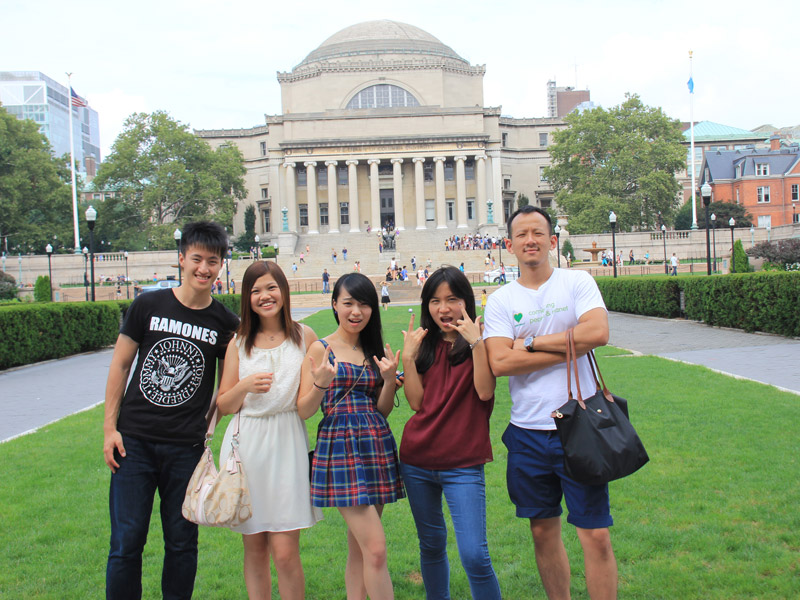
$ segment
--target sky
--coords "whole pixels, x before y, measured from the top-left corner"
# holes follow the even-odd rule
[[[537,3],[528,0],[437,2],[413,0],[398,2],[219,0],[140,0],[136,2],[39,0],[4,0],[0,52],[0,71],[40,71],[66,85],[69,71],[73,87],[99,113],[102,154],[104,159],[130,113],[164,110],[179,121],[196,129],[245,128],[263,124],[266,115],[281,114],[280,88],[275,73],[288,72],[331,35],[355,23],[383,18],[408,23],[432,34],[472,64],[485,64],[484,106],[502,106],[502,114],[518,118],[546,116],[546,83],[553,78],[558,85],[590,90],[593,103],[608,108],[622,103],[626,93],[637,93],[647,105],[661,107],[668,116],[689,122],[691,105],[687,85],[691,67],[695,88],[693,107],[695,121],[707,120],[749,130],[767,123],[780,127],[800,124],[797,99],[800,95],[800,78],[793,72],[800,44],[794,30],[800,19],[800,1],[772,0],[763,4],[740,0],[562,0]]]

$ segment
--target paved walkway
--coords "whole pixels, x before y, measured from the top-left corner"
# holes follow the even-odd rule
[[[610,344],[644,354],[651,354],[708,367],[724,373],[769,384],[800,395],[800,340],[710,327],[698,323],[611,313],[610,318],[611,339]],[[91,407],[103,402],[105,383],[112,352],[108,349],[100,351],[32,365],[0,373],[0,410],[4,416],[0,421],[0,442],[25,434],[71,414]],[[305,307],[294,310],[294,317],[299,319],[314,313],[319,308]]]

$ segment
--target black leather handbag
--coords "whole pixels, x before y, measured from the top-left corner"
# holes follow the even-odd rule
[[[581,391],[572,328],[566,332],[567,342],[567,376],[568,402],[552,413],[563,446],[566,474],[579,483],[591,485],[601,485],[634,473],[650,460],[638,435],[629,420],[627,401],[610,393],[603,380],[594,353],[590,351],[587,357],[592,367],[596,388],[595,394],[584,400]],[[574,369],[577,399],[573,397],[571,373]]]

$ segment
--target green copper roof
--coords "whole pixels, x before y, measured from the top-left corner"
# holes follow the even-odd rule
[[[695,124],[694,131],[695,141],[713,141],[755,139],[762,139],[764,135],[755,132],[708,121],[702,121]],[[686,140],[690,140],[690,129],[687,128],[683,133]]]

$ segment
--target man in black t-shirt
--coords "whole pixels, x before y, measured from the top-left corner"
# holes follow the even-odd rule
[[[106,595],[108,599],[141,598],[142,553],[146,540],[156,489],[159,494],[165,552],[162,575],[162,594],[165,599],[191,598],[197,566],[197,526],[182,517],[181,508],[189,479],[202,454],[207,415],[214,392],[217,368],[220,372],[227,345],[238,323],[237,316],[211,297],[212,287],[221,267],[228,240],[224,229],[213,222],[188,223],[183,229],[179,258],[183,284],[179,287],[142,294],[131,304],[121,328],[110,366],[105,396],[104,459],[111,470],[110,495],[111,538],[106,577]],[[136,366],[127,388],[126,384],[135,358]]]

